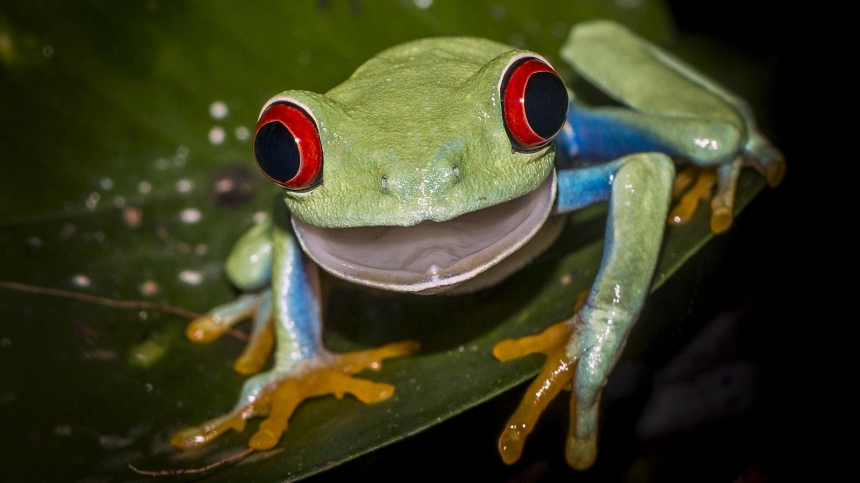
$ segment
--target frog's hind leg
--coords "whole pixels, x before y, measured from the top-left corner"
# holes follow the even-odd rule
[[[574,153],[588,160],[614,159],[633,152],[658,151],[673,157],[686,159],[697,165],[715,169],[717,188],[712,200],[712,229],[722,231],[731,224],[737,181],[741,166],[752,166],[762,173],[770,186],[777,186],[784,176],[785,166],[782,154],[758,131],[751,111],[744,101],[674,57],[612,22],[597,21],[576,25],[562,51],[562,57],[572,65],[577,73],[617,102],[620,106],[589,107],[578,100],[573,101],[569,110],[567,134],[569,155]]]

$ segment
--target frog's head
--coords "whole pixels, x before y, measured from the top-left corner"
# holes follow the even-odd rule
[[[554,151],[551,141],[564,123],[568,97],[563,84],[548,62],[537,54],[476,38],[423,39],[386,50],[360,67],[347,81],[323,95],[302,91],[287,91],[269,100],[263,108],[254,138],[255,155],[264,174],[285,189],[285,200],[292,214],[296,234],[305,251],[323,268],[347,280],[390,290],[430,293],[450,288],[498,263],[533,238],[549,215],[555,198]]]

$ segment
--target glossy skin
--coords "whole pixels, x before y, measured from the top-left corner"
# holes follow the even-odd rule
[[[573,386],[567,458],[573,468],[586,469],[596,458],[597,414],[600,393],[648,294],[669,210],[675,170],[671,156],[716,169],[717,192],[712,203],[712,228],[720,232],[730,225],[734,188],[741,166],[752,165],[766,175],[771,186],[779,183],[785,166],[779,153],[757,132],[746,104],[696,72],[611,22],[592,22],[575,27],[561,54],[577,73],[624,106],[590,109],[572,96],[567,121],[554,143],[532,150],[513,149],[501,107],[504,74],[520,59],[541,56],[482,39],[426,39],[387,49],[363,65],[348,80],[324,95],[301,91],[284,91],[262,109],[284,101],[307,110],[317,128],[323,154],[321,179],[309,189],[284,192],[292,220],[271,219],[251,229],[239,242],[227,262],[228,275],[239,288],[257,293],[221,307],[189,326],[188,335],[201,343],[216,338],[242,317],[256,317],[250,345],[236,369],[247,374],[259,372],[275,342],[275,367],[248,380],[233,413],[177,434],[174,445],[193,448],[257,415],[270,415],[249,443],[256,450],[275,446],[295,406],[305,397],[348,392],[368,403],[384,400],[394,392],[392,386],[349,377],[366,367],[377,367],[381,359],[409,354],[418,349],[411,341],[338,357],[322,346],[321,300],[316,265],[346,280],[386,290],[423,293],[472,291],[491,285],[513,273],[556,239],[562,226],[554,216],[600,201],[609,201],[606,243],[600,271],[584,305],[571,317],[535,337],[500,342],[493,353],[502,361],[537,351],[548,354],[547,364],[499,440],[504,461],[513,463],[541,410],[567,383]],[[467,241],[478,246],[461,253],[449,249],[446,229],[458,233],[479,226]],[[577,168],[562,168],[556,157],[579,162]],[[357,240],[375,240],[370,249],[349,246]],[[488,241],[483,233],[499,231]],[[511,222],[508,212],[519,213]]]

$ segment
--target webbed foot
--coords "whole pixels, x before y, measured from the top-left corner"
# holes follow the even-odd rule
[[[205,315],[189,323],[186,329],[186,334],[189,339],[198,343],[208,343],[213,341],[230,330],[236,323],[249,318],[253,319],[252,331],[244,351],[234,364],[234,371],[244,375],[249,375],[257,373],[262,369],[272,352],[275,339],[270,289],[258,294],[246,294],[229,303],[217,307]]]
[[[530,385],[520,405],[508,421],[499,439],[499,451],[504,462],[510,465],[519,459],[527,437],[534,428],[537,421],[550,402],[564,389],[577,389],[571,397],[570,408],[571,419],[566,446],[566,460],[571,467],[578,470],[586,470],[594,464],[597,454],[597,409],[599,402],[599,391],[603,381],[594,386],[595,379],[583,376],[584,371],[578,368],[580,360],[567,355],[567,345],[573,333],[571,319],[551,326],[539,335],[501,341],[493,349],[494,356],[503,362],[535,353],[544,353],[547,357],[542,369]],[[588,404],[578,406],[578,395],[583,387],[592,393],[588,398]]]
[[[678,226],[687,222],[694,214],[700,203],[711,199],[713,187],[716,183],[716,168],[693,165],[689,165],[677,173],[674,182],[672,196],[675,204],[670,211],[667,222],[673,226]],[[723,209],[719,214],[713,212],[711,223],[712,231],[717,232],[714,228],[715,221],[719,228],[732,222],[731,213],[727,214],[730,217],[726,221],[725,213]]]
[[[497,359],[504,362],[535,353],[542,353],[548,356],[541,371],[528,388],[526,395],[517,409],[508,421],[499,439],[499,451],[505,464],[512,464],[518,460],[521,455],[526,438],[531,432],[540,416],[547,406],[565,386],[569,388],[572,381],[574,362],[565,355],[565,345],[570,335],[570,330],[566,321],[551,326],[539,335],[501,341],[493,347],[493,354]]]
[[[673,226],[683,225],[692,217],[700,202],[710,200],[711,208],[710,228],[713,233],[722,233],[732,225],[734,216],[734,203],[738,179],[743,166],[753,166],[764,176],[769,187],[773,188],[780,184],[785,174],[785,162],[781,154],[769,144],[759,147],[758,156],[743,155],[728,163],[712,167],[690,165],[679,171],[676,176],[673,188],[673,197],[675,204],[668,215],[668,223]]]
[[[191,449],[205,445],[230,429],[242,431],[248,419],[258,416],[267,416],[249,442],[249,447],[255,450],[269,449],[276,445],[288,425],[289,419],[299,404],[309,398],[331,394],[341,399],[347,392],[366,404],[382,401],[392,396],[394,392],[393,385],[351,377],[365,369],[378,369],[384,359],[399,357],[415,353],[418,349],[418,342],[404,341],[373,349],[340,354],[326,353],[286,369],[276,368],[269,372],[256,376],[245,383],[239,403],[232,412],[199,425],[178,432],[171,441],[174,446],[181,449]]]
[[[517,461],[521,455],[527,436],[532,432],[538,419],[548,405],[563,389],[570,390],[576,385],[583,385],[578,380],[577,359],[570,357],[567,352],[567,346],[574,332],[574,318],[554,324],[538,335],[504,340],[494,345],[493,354],[497,359],[504,362],[540,352],[547,356],[542,368],[527,390],[526,395],[515,412],[509,419],[499,439],[499,452],[504,462],[510,465]],[[596,432],[597,400],[593,405],[593,409],[577,408],[577,397],[572,395],[570,408],[571,420],[567,442],[566,457],[568,464],[575,469],[583,470],[592,466],[596,460],[597,450]],[[588,290],[579,294],[575,309],[576,313],[585,304]],[[577,421],[585,423],[577,431]]]

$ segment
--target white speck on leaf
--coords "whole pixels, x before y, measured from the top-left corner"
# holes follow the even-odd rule
[[[268,215],[269,214],[264,211],[257,211],[252,217],[252,219],[255,224],[258,224],[263,222],[267,219]]]
[[[215,185],[215,189],[216,193],[223,194],[231,191],[235,188],[235,183],[232,179],[228,178],[222,178],[217,181]]]
[[[136,207],[129,206],[124,208],[122,213],[123,219],[128,226],[132,228],[139,226],[142,220],[142,210]]]
[[[144,282],[139,286],[139,290],[142,295],[148,297],[152,296],[158,293],[160,289],[159,285],[155,281],[149,280]]]
[[[250,138],[250,132],[248,128],[244,126],[239,126],[235,128],[234,134],[237,140],[244,141]]]
[[[176,182],[176,190],[181,193],[185,193],[190,192],[193,187],[193,183],[189,180],[183,179]]]
[[[180,217],[183,222],[190,224],[199,222],[202,217],[202,215],[200,211],[194,208],[187,208],[181,212]]]
[[[94,192],[90,194],[85,203],[86,207],[91,211],[96,208],[100,200],[100,193]]]
[[[209,141],[214,145],[218,145],[222,144],[225,139],[226,134],[223,128],[219,126],[214,126],[216,127],[211,128],[208,134]]]
[[[228,106],[224,102],[219,100],[212,103],[209,108],[210,115],[215,119],[224,119],[229,113]]]
[[[90,286],[91,282],[90,278],[82,274],[78,274],[72,277],[72,284],[80,288],[85,288]]]
[[[202,281],[203,277],[202,273],[197,271],[187,270],[182,270],[178,275],[179,279],[183,282],[190,285],[199,285]]]

